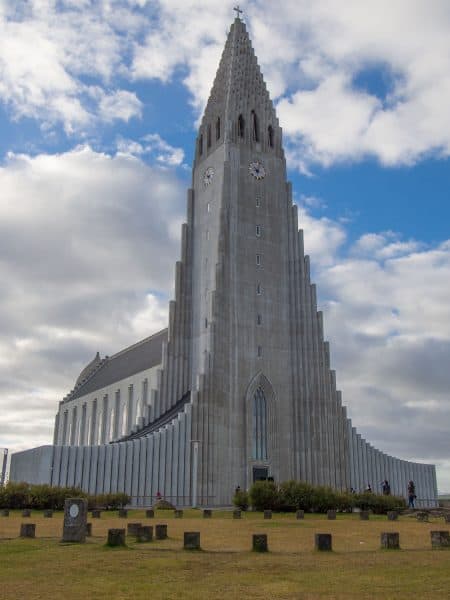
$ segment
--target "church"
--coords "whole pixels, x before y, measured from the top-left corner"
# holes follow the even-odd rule
[[[81,372],[72,391],[59,403],[52,444],[12,455],[10,480],[79,487],[92,494],[122,491],[130,495],[134,506],[150,505],[159,493],[177,506],[229,506],[235,487],[248,488],[255,480],[271,477],[277,482],[293,479],[344,489],[364,490],[369,483],[376,490],[384,479],[389,480],[393,494],[406,495],[408,480],[414,480],[419,498],[434,500],[437,496],[435,465],[418,464],[389,456],[361,437],[348,417],[330,365],[329,343],[324,340],[322,313],[317,310],[316,288],[310,279],[309,257],[304,253],[303,237],[287,176],[281,129],[243,20],[238,15],[231,27],[197,136],[191,188],[187,193],[187,218],[182,227],[181,258],[175,269],[175,298],[170,302],[168,327],[109,357],[96,356]]]

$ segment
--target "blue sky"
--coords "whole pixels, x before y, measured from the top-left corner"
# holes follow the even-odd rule
[[[185,207],[196,128],[210,89],[233,14],[233,2],[117,0],[31,0],[13,3],[0,0],[0,316],[0,446],[19,449],[50,442],[56,405],[97,350],[107,355],[165,326]],[[283,130],[288,167],[318,290],[339,384],[355,425],[378,448],[406,459],[437,463],[439,489],[450,492],[450,310],[449,306],[450,256],[450,6],[446,0],[348,1],[344,5],[323,0],[286,2],[275,10],[266,0],[252,0],[243,5],[248,29]]]

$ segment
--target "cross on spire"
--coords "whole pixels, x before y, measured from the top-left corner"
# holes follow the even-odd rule
[[[240,15],[243,14],[243,10],[240,9],[239,5],[238,5],[232,9],[235,11],[236,11],[236,18],[240,19],[241,18]]]

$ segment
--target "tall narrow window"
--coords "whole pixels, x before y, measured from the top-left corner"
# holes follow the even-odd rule
[[[207,148],[210,148],[211,146],[211,125],[209,124],[207,128]]]
[[[245,123],[242,114],[238,116],[238,135],[241,139],[242,138],[244,137],[245,129]]]
[[[258,358],[261,358],[263,353],[262,346],[259,345],[257,348],[257,354]]]
[[[259,266],[261,265],[261,256],[260,254],[256,254],[256,265]]]
[[[262,288],[260,283],[258,283],[256,289],[256,291],[257,295],[261,295],[262,293]]]
[[[263,315],[259,314],[257,316],[257,325],[261,325],[262,323],[262,316]]]
[[[258,388],[254,396],[253,403],[253,460],[267,460],[267,405],[265,396],[262,389]]]
[[[200,135],[198,142],[198,153],[200,157],[203,153],[203,135]]]
[[[256,225],[255,234],[256,232],[256,237],[260,237],[261,235],[261,229],[260,225]]]
[[[261,205],[261,201],[259,197],[257,197],[256,200],[255,204],[258,209]]]
[[[251,111],[252,121],[252,133],[253,141],[258,142],[259,142],[259,132],[258,119],[256,114],[255,111]]]
[[[221,135],[221,126],[220,117],[218,117],[216,121],[216,140],[219,140]]]
[[[118,389],[115,393],[115,408],[114,412],[115,412],[114,424],[113,439],[117,439],[119,436],[120,414],[120,407],[121,403],[120,394],[120,389]]]
[[[272,126],[270,125],[269,124],[268,131],[268,139],[269,145],[272,149],[274,146],[274,131]]]

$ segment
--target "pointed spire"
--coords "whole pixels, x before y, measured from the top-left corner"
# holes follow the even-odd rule
[[[218,144],[224,141],[238,143],[259,144],[259,149],[276,148],[281,152],[281,132],[272,102],[268,92],[244,22],[240,19],[239,12],[230,29],[200,127],[197,143],[197,161],[201,160]]]

